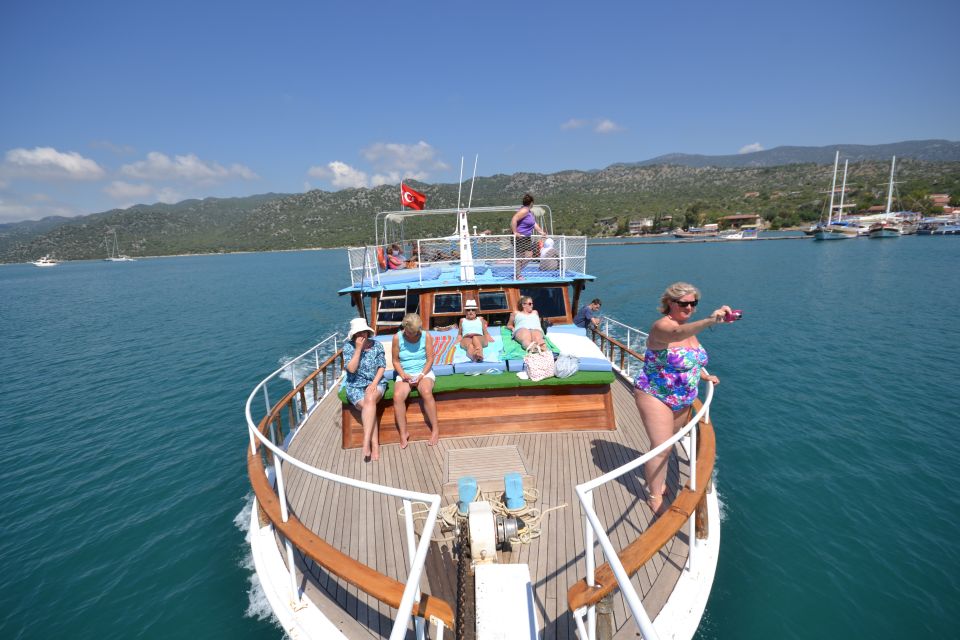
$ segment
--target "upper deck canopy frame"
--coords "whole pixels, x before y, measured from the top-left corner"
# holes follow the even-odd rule
[[[393,242],[402,243],[407,240],[404,235],[403,223],[408,218],[444,215],[459,215],[460,209],[455,208],[446,209],[420,210],[389,211],[377,213],[375,217],[375,246],[387,245]],[[540,227],[550,236],[554,235],[554,228],[552,211],[548,205],[535,205],[531,209]],[[514,206],[471,207],[467,209],[469,213],[515,213],[518,207]],[[457,236],[459,232],[456,226],[456,217],[453,221],[454,226],[451,230],[451,236]]]

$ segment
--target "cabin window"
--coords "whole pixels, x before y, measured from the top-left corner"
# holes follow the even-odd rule
[[[434,295],[434,305],[433,314],[458,313],[462,313],[462,307],[461,294],[458,292],[454,293],[439,293]]]
[[[507,309],[508,307],[506,295],[504,291],[488,291],[479,293],[479,306],[481,311],[500,310]]]
[[[534,306],[541,318],[552,317],[565,316],[566,312],[564,300],[564,292],[562,287],[543,287],[539,288],[521,288],[520,292],[522,296],[530,296],[534,302]]]

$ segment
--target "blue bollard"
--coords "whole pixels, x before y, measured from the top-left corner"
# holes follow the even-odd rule
[[[458,480],[458,510],[461,515],[467,515],[470,503],[476,500],[478,496],[478,490],[477,481],[471,477],[463,477]]]
[[[504,478],[506,503],[507,509],[513,510],[522,509],[526,506],[523,490],[522,476],[518,473],[509,473]]]

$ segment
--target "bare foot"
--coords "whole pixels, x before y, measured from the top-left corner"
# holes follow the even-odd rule
[[[380,458],[380,454],[379,445],[374,445],[372,452],[370,457],[372,461],[378,461]]]
[[[430,446],[434,446],[438,444],[439,439],[439,435],[438,431],[434,431],[431,436],[431,437],[428,442],[429,447]]]
[[[405,449],[408,447],[409,443],[408,435],[404,434],[400,434],[400,447],[401,449]]]
[[[655,518],[661,515],[665,510],[664,500],[662,495],[648,497],[646,501]]]

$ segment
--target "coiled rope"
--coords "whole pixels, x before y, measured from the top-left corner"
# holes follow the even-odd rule
[[[478,493],[474,500],[480,499],[489,503],[494,514],[506,517],[520,518],[524,526],[516,534],[509,539],[512,544],[528,544],[542,535],[543,520],[550,512],[568,507],[566,503],[542,510],[531,505],[540,499],[540,491],[535,489],[524,489],[523,493],[526,505],[518,509],[508,509],[504,501],[502,492],[496,491]],[[467,516],[460,514],[456,502],[439,509],[437,520],[441,533],[448,533],[445,535],[432,537],[430,541],[440,543],[455,540],[454,534],[459,524],[467,521]],[[412,502],[411,507],[414,524],[425,522],[430,507],[425,502]],[[400,517],[404,517],[404,508],[400,507],[397,512]]]

